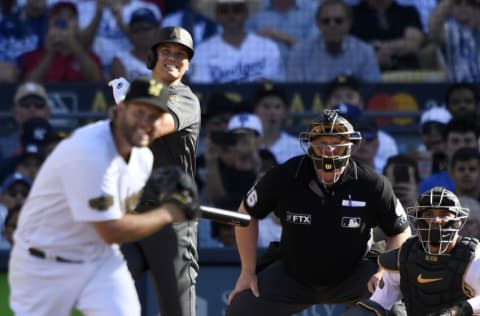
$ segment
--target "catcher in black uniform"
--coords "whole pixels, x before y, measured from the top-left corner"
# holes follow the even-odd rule
[[[229,297],[227,316],[248,315],[292,315],[314,304],[344,304],[370,296],[368,286],[373,286],[381,275],[375,259],[366,257],[371,247],[372,227],[380,226],[387,236],[387,249],[397,248],[411,235],[405,212],[394,193],[388,180],[367,166],[350,159],[353,144],[361,140],[361,136],[345,118],[330,110],[324,110],[307,131],[300,134],[300,141],[307,154],[294,158],[268,171],[246,195],[239,210],[253,216],[250,225],[245,228],[236,228],[237,243],[241,260],[241,272],[235,287]],[[280,218],[283,230],[276,259],[256,274],[258,220],[273,212]]]
[[[418,199],[416,205],[409,210],[408,215],[417,236],[407,240],[400,248],[382,254],[378,257],[380,265],[386,270],[375,291],[371,298],[362,300],[354,307],[346,312],[343,316],[385,316],[390,314],[385,310],[396,300],[404,298],[408,316],[469,316],[480,313],[480,253],[478,249],[478,239],[460,236],[459,231],[465,223],[469,213],[468,209],[461,207],[459,200],[455,194],[442,187],[434,187],[421,195]]]

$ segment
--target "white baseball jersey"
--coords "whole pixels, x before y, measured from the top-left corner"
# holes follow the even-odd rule
[[[119,155],[115,146],[110,128],[109,121],[101,121],[79,129],[70,137],[60,143],[43,164],[20,214],[18,226],[15,235],[15,240],[59,255],[84,261],[93,259],[97,255],[103,252],[105,247],[109,247],[96,232],[91,222],[119,219],[128,210],[133,210],[139,200],[140,194],[151,172],[154,157],[148,148],[133,147],[128,163]]]
[[[88,125],[79,129],[58,145],[43,164],[34,182],[29,195],[21,211],[17,229],[14,235],[15,241],[9,262],[10,306],[16,315],[69,315],[73,305],[87,315],[140,315],[140,305],[133,280],[118,246],[107,244],[97,233],[92,223],[118,219],[127,211],[134,209],[153,167],[153,156],[150,149],[133,147],[127,163],[117,152],[110,127],[110,121],[106,120]],[[33,255],[32,248],[43,255]],[[67,259],[71,262],[59,261],[59,257]]]
[[[400,300],[403,296],[400,289],[400,273],[386,270],[383,274],[384,285],[381,289],[378,285],[370,299],[378,303],[387,310],[390,310],[394,303]],[[476,256],[468,267],[465,274],[464,280],[475,292],[478,295],[480,294],[480,252],[477,252]],[[472,307],[474,313],[480,313],[480,295],[467,300]]]
[[[249,32],[240,47],[234,47],[224,41],[221,34],[213,36],[199,45],[191,62],[191,70],[190,79],[192,83],[240,83],[257,81],[263,78],[279,82],[284,81],[284,70],[281,61],[280,52],[276,43],[269,39],[257,35]]]
[[[279,164],[283,163],[292,157],[305,154],[301,147],[299,140],[295,137],[289,134],[284,131],[282,131],[280,136],[278,140],[268,148],[272,152],[276,159]]]

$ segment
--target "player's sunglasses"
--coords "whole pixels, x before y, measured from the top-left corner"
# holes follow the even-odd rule
[[[47,105],[45,101],[41,99],[34,97],[36,98],[26,98],[19,101],[18,103],[21,107],[26,109],[34,107],[36,109],[44,109]]]
[[[218,5],[216,6],[216,10],[217,14],[224,15],[231,13],[232,14],[240,14],[245,12],[246,10],[247,9],[245,4],[240,4],[242,3],[238,4],[224,4]]]
[[[320,19],[320,20],[323,25],[340,25],[344,23],[345,19],[344,17],[324,17]]]

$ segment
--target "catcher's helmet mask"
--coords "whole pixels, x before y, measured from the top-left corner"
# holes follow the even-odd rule
[[[423,247],[425,252],[432,255],[441,255],[445,253],[456,236],[467,220],[469,212],[468,208],[461,207],[458,197],[452,192],[442,187],[435,187],[419,195],[415,206],[407,208],[407,211],[410,222]],[[434,222],[432,217],[425,217],[424,212],[433,209],[442,209],[446,210],[455,216],[443,224],[439,225]]]
[[[178,44],[185,48],[188,54],[190,61],[193,57],[194,53],[193,39],[188,31],[180,27],[165,27],[160,30],[160,34],[156,42],[152,45],[148,51],[147,59],[146,64],[147,68],[151,70],[155,67],[158,57],[157,49],[159,45],[164,44],[171,43]]]
[[[353,144],[357,143],[361,141],[361,133],[355,130],[348,120],[338,114],[337,111],[327,109],[322,112],[320,116],[312,122],[308,131],[301,132],[299,136],[301,147],[312,160],[316,169],[328,172],[336,172],[334,182],[338,181],[341,169],[346,166],[351,155]],[[322,136],[333,136],[339,141],[326,142]]]

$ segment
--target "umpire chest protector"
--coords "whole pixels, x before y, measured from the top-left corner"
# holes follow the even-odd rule
[[[435,256],[425,253],[422,246],[417,237],[407,239],[399,251],[393,251],[383,256],[379,257],[380,263],[386,269],[400,271],[400,287],[407,310],[409,316],[422,315],[439,310],[441,308],[448,307],[460,300],[464,300],[474,296],[473,290],[468,284],[464,283],[464,278],[465,272],[475,254],[475,250],[478,244],[478,240],[467,237],[462,237],[458,242],[451,254]]]

